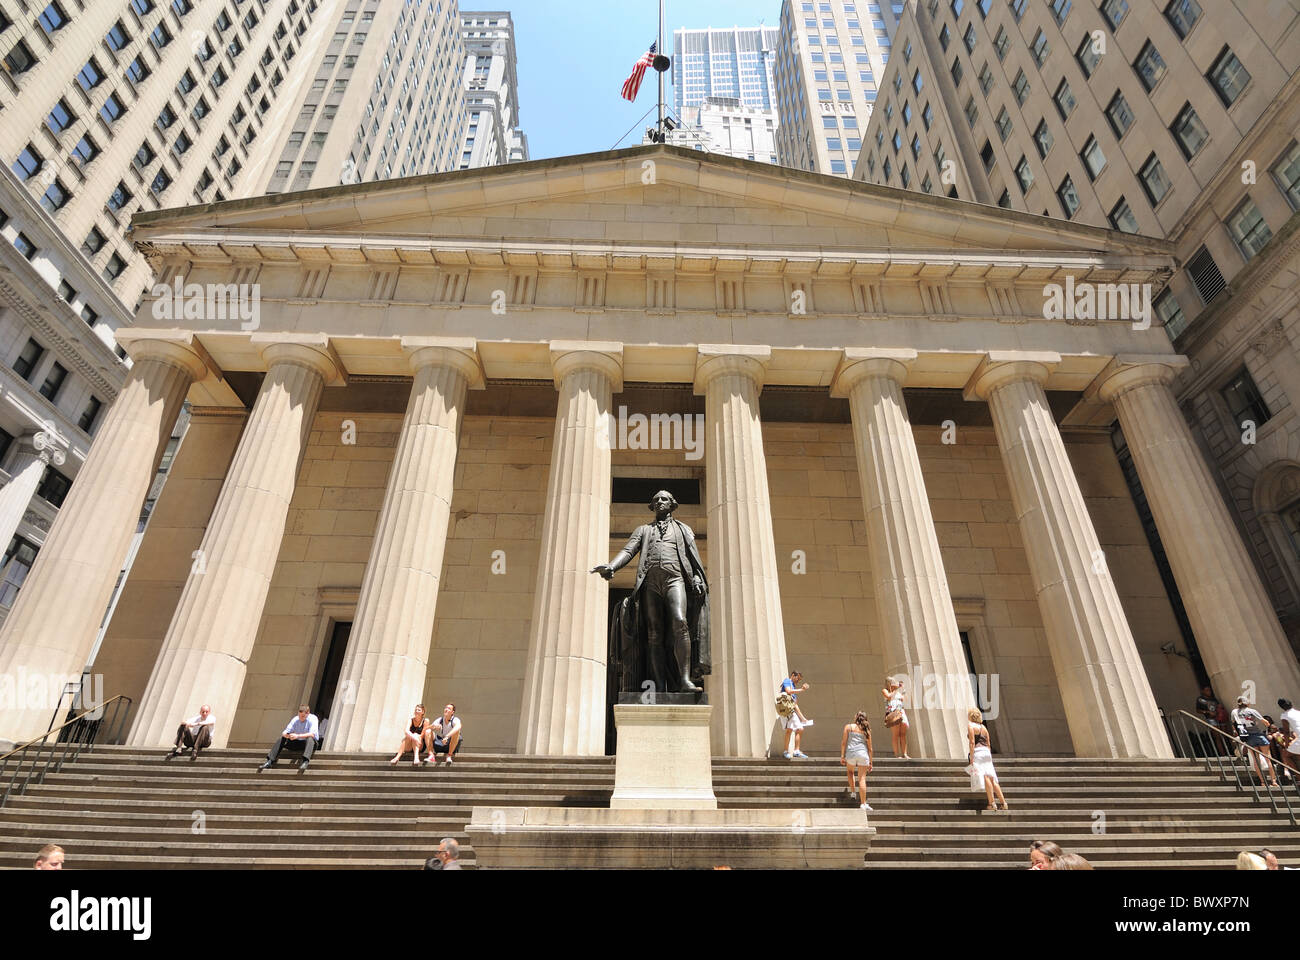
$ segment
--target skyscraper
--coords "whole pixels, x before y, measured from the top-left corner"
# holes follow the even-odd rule
[[[877,82],[888,59],[900,4],[887,5],[849,0],[783,0],[776,64],[777,107],[779,118],[777,149],[780,164],[844,177],[851,173],[876,96]]]
[[[510,13],[505,11],[467,11],[461,13],[461,36],[465,51],[463,83],[466,101],[467,122],[457,167],[463,169],[528,160],[527,138],[519,126],[519,99],[514,25]]]
[[[700,105],[709,97],[735,98],[744,106],[770,110],[775,108],[774,52],[780,35],[776,28],[761,27],[718,29],[679,29],[674,32],[673,80],[676,113],[684,118],[686,108]]]

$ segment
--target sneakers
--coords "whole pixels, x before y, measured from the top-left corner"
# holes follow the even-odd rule
[[[791,752],[787,750],[783,753],[783,757],[788,760],[793,758]]]
[[[874,812],[872,807],[868,803],[864,803],[860,805],[860,809],[866,812]]]
[[[801,751],[797,750],[793,752],[793,757],[803,759],[809,759],[807,755]]]

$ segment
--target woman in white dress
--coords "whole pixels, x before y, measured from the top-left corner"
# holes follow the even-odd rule
[[[907,752],[907,735],[909,726],[905,710],[906,694],[902,680],[893,676],[886,678],[886,686],[882,691],[882,696],[885,701],[886,726],[890,729],[893,753],[896,758],[911,759]],[[891,723],[891,717],[897,721]]]
[[[873,808],[866,801],[866,774],[872,770],[872,748],[869,722],[864,711],[858,711],[853,722],[845,725],[843,732],[841,748],[841,764],[846,766],[848,778],[848,792],[851,797],[856,793],[863,811],[872,812]]]
[[[999,800],[1004,810],[1010,809],[1001,790],[993,764],[989,745],[990,741],[987,729],[982,723],[982,713],[976,708],[972,707],[968,712],[968,741],[972,782],[972,790],[984,789],[988,802],[987,810],[995,811]]]

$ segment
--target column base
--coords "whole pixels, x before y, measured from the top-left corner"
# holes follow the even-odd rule
[[[713,792],[710,741],[711,705],[615,704],[614,711],[617,733],[617,744],[614,791],[610,801],[610,809],[677,810],[717,810],[717,801]]]
[[[479,868],[611,869],[628,868],[671,869],[708,869],[719,867],[758,869],[842,869],[862,867],[875,831],[860,810],[808,809],[744,810],[556,808],[531,807],[499,808],[477,805],[466,828]]]

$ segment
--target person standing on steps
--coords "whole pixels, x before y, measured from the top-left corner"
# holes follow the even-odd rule
[[[1267,752],[1269,748],[1269,741],[1266,734],[1267,724],[1263,716],[1251,706],[1247,697],[1241,695],[1237,700],[1237,707],[1231,712],[1231,720],[1238,737],[1246,746],[1256,748],[1248,751],[1252,765],[1262,782],[1267,780],[1270,786],[1278,786],[1278,782]]]
[[[895,758],[912,759],[907,752],[907,735],[909,726],[905,709],[906,694],[902,678],[891,676],[886,678],[886,686],[882,691],[882,696],[886,703],[885,710],[885,724],[890,729],[893,753]]]
[[[778,699],[783,695],[788,695],[790,700],[794,701],[793,710],[789,715],[781,715],[779,719],[785,729],[783,755],[785,759],[809,759],[801,750],[800,745],[803,728],[813,726],[813,721],[806,718],[798,706],[797,693],[809,690],[809,684],[803,682],[802,674],[796,670],[792,670],[788,677],[783,680],[778,692]],[[790,750],[792,733],[794,738],[794,751]]]
[[[1300,780],[1300,711],[1295,708],[1290,700],[1283,698],[1278,698],[1277,703],[1281,713],[1279,717],[1279,729],[1281,734],[1282,758],[1292,777]]]
[[[420,753],[426,739],[425,734],[431,723],[425,714],[424,704],[416,704],[408,728],[404,733],[398,752],[390,761],[390,765],[396,766],[407,750],[411,750],[413,754],[413,765],[418,767],[421,762]]]
[[[868,804],[866,797],[866,777],[873,767],[871,738],[869,721],[864,711],[857,711],[853,722],[845,725],[842,738],[840,763],[847,768],[849,796],[854,797],[856,779],[856,795],[860,802],[860,808],[865,812],[873,812],[873,808]]]
[[[989,735],[987,729],[982,723],[982,714],[977,708],[971,707],[968,712],[968,742],[972,783],[972,789],[984,789],[988,800],[987,811],[997,811],[997,802],[1001,802],[1004,810],[1010,809],[1001,790],[992,761]]]

